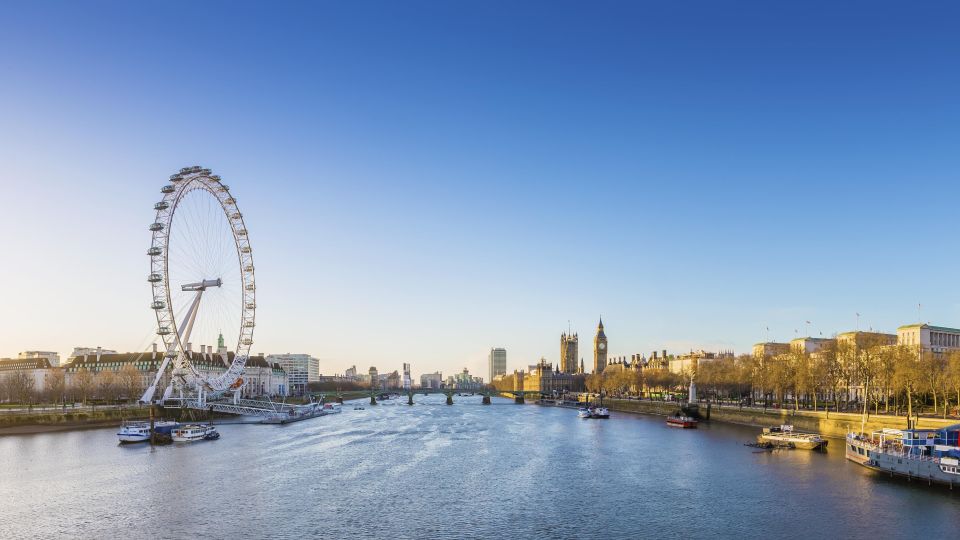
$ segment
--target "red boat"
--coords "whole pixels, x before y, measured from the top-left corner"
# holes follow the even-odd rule
[[[683,416],[669,416],[666,421],[667,425],[672,427],[687,428],[697,428],[697,420],[691,417]]]

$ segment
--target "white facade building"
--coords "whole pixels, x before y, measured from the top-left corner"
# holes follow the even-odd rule
[[[288,382],[290,391],[297,394],[303,394],[307,389],[307,384],[311,382],[319,382],[319,359],[313,357],[307,354],[287,354],[272,354],[265,357],[266,361],[271,364],[275,363],[280,365],[286,373],[288,377]]]
[[[48,351],[25,351],[18,354],[18,359],[22,360],[37,359],[47,359],[52,367],[60,367],[60,358],[59,353]]]
[[[897,331],[897,344],[918,347],[927,352],[942,353],[960,350],[960,329],[919,324],[900,326]]]

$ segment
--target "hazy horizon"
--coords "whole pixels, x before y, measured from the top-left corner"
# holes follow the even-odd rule
[[[0,17],[1,112],[0,201],[0,358],[28,350],[55,350],[65,357],[77,345],[133,352],[148,349],[156,326],[147,279],[152,209],[168,176],[188,164],[209,167],[229,184],[247,221],[257,269],[257,325],[252,353],[312,353],[326,375],[374,365],[386,372],[411,362],[414,374],[463,369],[486,378],[489,348],[506,347],[509,371],[559,356],[559,336],[570,327],[580,335],[580,356],[591,366],[593,334],[602,314],[612,356],[694,349],[748,351],[753,343],[808,334],[827,336],[856,328],[888,331],[919,320],[960,327],[960,293],[950,288],[959,259],[951,241],[959,197],[960,79],[956,4],[818,3],[772,5],[764,2],[671,4],[546,2],[265,4],[224,2],[158,4],[23,2]]]

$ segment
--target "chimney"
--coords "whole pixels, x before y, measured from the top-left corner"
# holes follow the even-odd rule
[[[665,359],[667,358],[667,350],[663,349],[665,350],[662,350],[662,358]]]
[[[186,351],[188,352],[192,352],[192,344],[191,342],[187,342],[186,347]]]
[[[152,350],[155,355],[157,352],[157,344],[155,341],[152,345]]]
[[[99,362],[101,357],[102,351],[102,347],[100,346],[98,346],[96,350],[96,358],[97,362]]]

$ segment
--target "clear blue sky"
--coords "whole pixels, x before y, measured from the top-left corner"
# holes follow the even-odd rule
[[[581,355],[591,363],[589,340],[602,313],[613,354],[720,347],[741,351],[766,338],[788,340],[810,320],[813,335],[851,330],[861,312],[861,327],[891,331],[918,318],[960,327],[957,247],[960,155],[960,10],[954,2],[872,2],[53,2],[3,2],[0,18],[0,357],[31,348],[67,351],[78,344],[132,350],[148,339],[153,324],[145,275],[152,208],[167,175],[193,162],[212,167],[230,183],[249,221],[258,269],[258,323],[255,352],[309,352],[323,359],[324,373],[372,365],[391,370],[410,360],[416,374],[435,369],[485,372],[485,356],[491,346],[507,347],[509,369],[559,355],[558,337],[569,321],[582,336]]]

